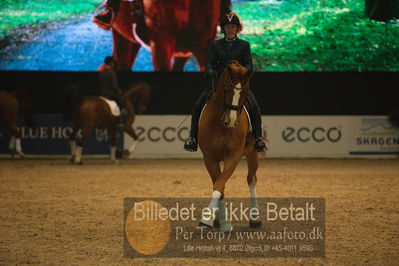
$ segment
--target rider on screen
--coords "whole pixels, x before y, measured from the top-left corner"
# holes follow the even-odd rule
[[[222,17],[220,24],[221,29],[224,35],[224,38],[211,42],[206,67],[206,75],[212,85],[208,86],[208,89],[203,92],[195,104],[192,114],[191,129],[190,138],[185,142],[184,147],[185,150],[193,152],[197,151],[198,147],[197,134],[198,136],[198,124],[201,112],[210,94],[213,90],[213,84],[217,85],[217,81],[224,69],[231,60],[236,60],[243,66],[253,72],[252,56],[251,58],[250,44],[246,41],[239,39],[236,35],[243,29],[239,18],[237,14],[233,12],[230,12]],[[255,140],[254,147],[256,152],[261,152],[266,150],[266,146],[262,138],[262,133],[261,116],[257,101],[250,90],[245,105],[248,111],[251,121]]]

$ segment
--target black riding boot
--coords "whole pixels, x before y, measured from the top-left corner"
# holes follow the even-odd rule
[[[267,149],[266,145],[262,139],[262,126],[261,115],[259,107],[255,97],[252,92],[253,91],[249,91],[245,105],[247,108],[251,121],[253,134],[255,139],[254,146],[255,151],[260,152],[264,151]]]
[[[198,125],[201,113],[202,110],[207,100],[209,94],[209,90],[204,90],[196,102],[192,111],[191,128],[190,135],[189,139],[185,142],[184,147],[185,150],[188,151],[193,152],[197,151],[198,147],[198,143],[197,139],[198,135]]]

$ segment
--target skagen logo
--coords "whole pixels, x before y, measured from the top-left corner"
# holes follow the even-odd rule
[[[315,128],[303,127],[298,128],[290,127],[286,127],[282,132],[282,138],[287,142],[293,142],[296,140],[306,143],[304,142],[314,141],[318,143],[328,141],[333,143],[337,142],[341,139],[342,135],[340,127],[333,127],[326,129],[322,127],[313,127]]]

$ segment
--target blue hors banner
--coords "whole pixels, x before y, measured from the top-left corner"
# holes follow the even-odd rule
[[[34,115],[34,119],[38,126],[39,127],[33,129],[28,127],[23,121],[22,117],[18,117],[17,124],[21,132],[21,137],[22,151],[28,154],[70,154],[69,141],[69,136],[72,131],[72,121],[64,121],[61,115],[49,114],[40,114],[38,115]],[[107,131],[102,129],[95,129],[88,141],[84,145],[84,154],[105,154],[109,153],[109,144]],[[8,147],[10,139],[10,133],[3,124],[0,124],[0,153],[3,154],[8,153]]]

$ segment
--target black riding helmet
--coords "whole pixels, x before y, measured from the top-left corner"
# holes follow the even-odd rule
[[[230,12],[223,16],[220,21],[220,25],[222,33],[224,33],[224,26],[227,24],[234,24],[238,26],[238,30],[237,33],[241,31],[242,30],[242,26],[240,18],[238,17],[237,13],[233,12]]]

